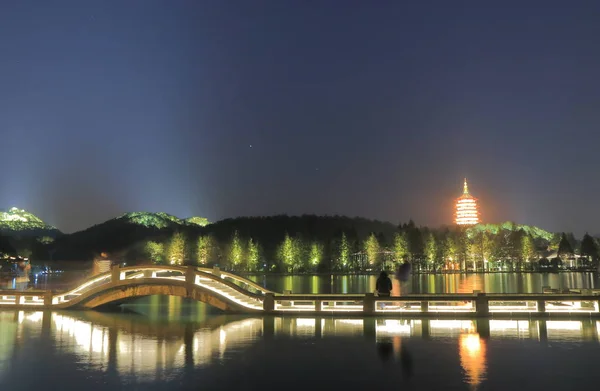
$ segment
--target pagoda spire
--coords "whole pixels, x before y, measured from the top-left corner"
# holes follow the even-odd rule
[[[468,187],[467,183],[467,179],[465,177],[464,180],[464,185],[463,194],[465,195],[469,195]]]

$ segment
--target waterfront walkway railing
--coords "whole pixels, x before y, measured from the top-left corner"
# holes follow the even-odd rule
[[[106,292],[153,284],[165,287],[164,294],[172,294],[169,286],[183,288],[184,295],[206,301],[207,295],[229,304],[225,308],[239,312],[274,314],[336,314],[369,316],[376,315],[455,317],[541,317],[581,316],[600,317],[600,295],[584,290],[566,293],[514,294],[494,294],[478,292],[455,294],[416,294],[394,297],[378,297],[372,293],[360,294],[282,294],[271,291],[243,277],[214,268],[151,266],[113,267],[111,271],[93,277],[79,286],[67,292],[59,292],[36,290],[18,291],[12,290],[0,291],[0,309],[57,309],[80,308],[80,304]],[[203,297],[189,293],[194,289],[202,289]]]

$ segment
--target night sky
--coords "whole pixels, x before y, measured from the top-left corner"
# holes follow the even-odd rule
[[[31,1],[3,0],[0,4],[0,138],[2,165],[0,208],[23,207],[66,232],[82,229],[128,211],[162,211],[182,217],[197,215],[214,220],[235,216],[309,213],[360,216],[398,223],[412,218],[419,225],[451,224],[453,199],[461,194],[463,177],[468,177],[472,194],[480,199],[484,222],[514,221],[556,231],[600,233],[598,150],[600,146],[600,1],[481,2],[439,1],[309,1],[117,0]]]

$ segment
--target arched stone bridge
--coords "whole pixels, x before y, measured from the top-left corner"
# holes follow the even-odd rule
[[[245,278],[217,269],[199,268],[191,266],[184,267],[149,265],[120,268],[116,266],[109,272],[94,276],[71,291],[58,293],[50,291],[0,291],[0,309],[91,309],[110,304],[119,304],[132,298],[153,295],[165,295],[185,297],[206,303],[227,312],[250,313],[357,315],[382,315],[452,317],[492,317],[497,318],[562,317],[583,316],[600,317],[600,292],[584,291],[556,294],[488,294],[477,292],[461,294],[423,294],[394,297],[375,297],[373,293],[359,294],[283,294],[272,292]]]
[[[76,288],[67,292],[55,293],[48,291],[31,291],[15,292],[8,296],[6,291],[0,293],[0,306],[4,307],[13,299],[13,305],[20,307],[43,307],[53,309],[90,309],[109,304],[118,304],[132,298],[153,295],[165,295],[185,297],[200,301],[229,312],[263,312],[265,295],[273,293],[245,278],[217,269],[149,265],[151,266],[113,267],[111,271],[94,276]]]

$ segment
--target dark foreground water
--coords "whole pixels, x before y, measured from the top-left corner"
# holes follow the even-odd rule
[[[598,365],[600,357],[600,322],[588,320],[557,321],[499,320],[482,321],[460,320],[415,320],[363,318],[263,317],[225,316],[201,304],[175,298],[148,297],[125,307],[138,313],[0,311],[0,390],[158,390],[181,389],[206,390],[457,390],[576,390],[596,389],[600,380]]]

